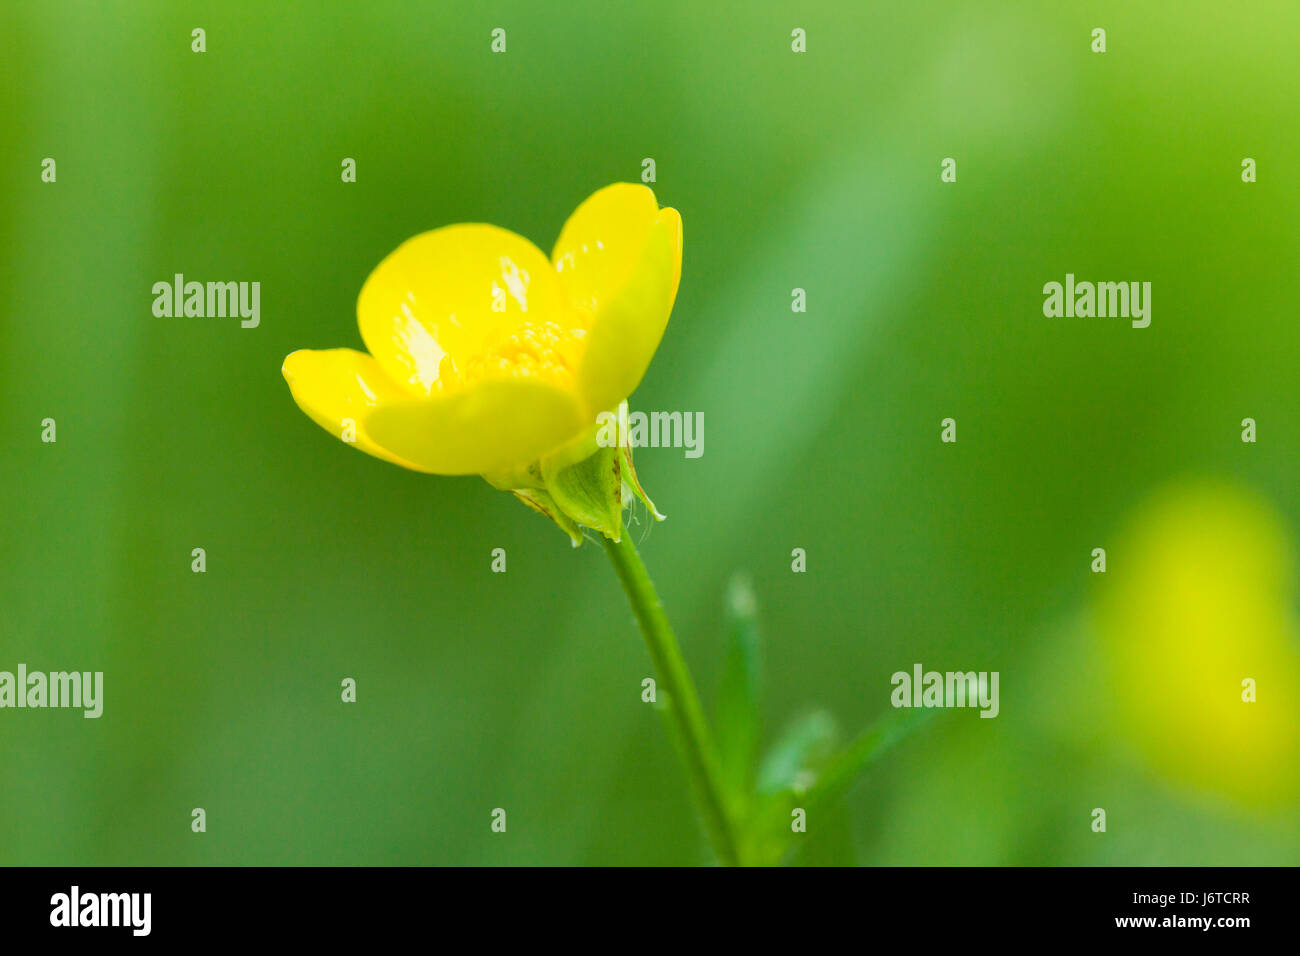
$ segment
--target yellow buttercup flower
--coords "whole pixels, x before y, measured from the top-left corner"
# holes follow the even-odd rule
[[[295,351],[286,358],[282,369],[297,405],[326,430],[374,456],[413,470],[445,475],[481,474],[545,511],[551,501],[544,465],[558,454],[566,467],[595,451],[589,439],[599,413],[616,409],[639,384],[663,335],[680,281],[682,228],[677,210],[660,207],[648,186],[620,183],[596,191],[569,216],[549,259],[531,242],[507,230],[484,224],[453,225],[416,235],[387,256],[369,276],[358,297],[358,325],[368,352],[345,349]]]

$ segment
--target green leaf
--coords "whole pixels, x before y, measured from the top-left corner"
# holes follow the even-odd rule
[[[799,794],[815,780],[815,769],[833,753],[838,728],[832,716],[823,709],[804,715],[787,725],[765,757],[757,773],[756,785],[745,811],[741,845],[741,857],[747,864],[768,865],[777,863],[786,851],[793,836],[791,810],[799,804]]]
[[[827,763],[818,775],[815,783],[803,797],[805,807],[824,806],[843,794],[860,774],[896,744],[928,721],[934,712],[927,709],[918,710],[909,708],[895,711],[869,727]]]
[[[813,771],[831,757],[839,729],[833,717],[825,710],[816,710],[798,719],[788,726],[768,753],[759,771],[756,789],[760,793],[772,793],[786,790],[801,791],[811,784]]]
[[[757,602],[747,576],[736,574],[729,584],[726,597],[727,634],[724,669],[715,704],[716,735],[722,781],[737,806],[743,807],[752,791],[761,732],[762,647],[757,621]]]
[[[825,714],[815,712],[793,726],[769,756],[759,782],[760,793],[747,820],[744,853],[748,861],[761,864],[777,864],[792,848],[796,834],[791,831],[792,810],[802,808],[806,815],[809,836],[835,824],[836,804],[859,774],[883,755],[890,748],[933,716],[933,710],[909,710],[892,712],[862,733],[844,749],[819,762],[816,755],[829,753],[828,737],[833,724]],[[775,784],[784,778],[788,784],[773,791],[766,790],[765,785]],[[802,747],[804,755],[796,757]]]

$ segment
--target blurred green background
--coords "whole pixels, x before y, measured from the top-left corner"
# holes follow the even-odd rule
[[[705,412],[705,456],[648,448],[637,457],[642,480],[668,517],[641,544],[706,697],[720,672],[724,585],[737,568],[751,572],[765,614],[768,734],[811,707],[827,707],[850,733],[887,713],[894,670],[999,670],[1001,716],[949,713],[888,755],[826,820],[811,820],[799,861],[889,864],[1271,864],[1299,862],[1294,536],[1300,524],[1297,292],[1299,8],[1288,0],[1229,7],[1216,3],[623,3],[41,3],[0,11],[0,482],[0,670],[104,670],[105,713],[0,710],[0,864],[681,864],[707,859],[680,766],[639,685],[650,663],[600,548],[571,549],[555,528],[481,480],[411,474],[340,446],[295,408],[278,369],[296,347],[360,346],[354,300],[371,267],[409,235],[450,222],[491,221],[550,247],[569,211],[589,193],[657,161],[656,195],[685,219],[684,278],[668,333],[632,407]],[[179,271],[196,280],[261,281],[261,324],[153,317],[151,285]],[[1043,317],[1043,283],[1078,278],[1153,282],[1153,323]],[[1257,710],[1234,699],[1243,676],[1259,680]],[[1196,720],[1185,705],[1213,698],[1223,719]],[[1194,551],[1202,586],[1175,579]],[[1107,574],[1089,573],[1092,548],[1108,548]],[[957,419],[958,443],[940,444],[940,419]],[[508,573],[489,573],[491,548],[507,549]],[[492,28],[507,29],[508,53],[489,53]],[[807,289],[808,313],[790,313],[791,288]],[[358,703],[340,703],[342,678],[358,680]],[[494,807],[508,809],[508,833],[489,831]],[[942,158],[958,160],[958,182],[940,183]],[[357,159],[358,182],[340,182],[341,158]],[[790,52],[791,28],[807,30],[807,54]],[[57,184],[40,182],[42,158],[57,159]],[[39,441],[43,418],[57,419],[57,444]],[[207,573],[190,572],[193,547],[207,549]],[[793,547],[807,549],[808,572],[791,573]],[[1245,156],[1258,160],[1258,183],[1240,181]],[[1239,440],[1246,416],[1258,420],[1258,443]],[[190,832],[193,807],[207,810],[207,833]],[[192,28],[206,29],[207,53],[190,52]],[[1092,808],[1107,809],[1107,833],[1092,833]],[[1101,26],[1109,51],[1090,52],[1090,30]]]

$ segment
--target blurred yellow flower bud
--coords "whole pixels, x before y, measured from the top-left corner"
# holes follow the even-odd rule
[[[1135,744],[1158,770],[1175,781],[1258,807],[1278,806],[1295,799],[1300,768],[1300,640],[1293,601],[1295,563],[1292,544],[1276,514],[1260,499],[1229,485],[1197,483],[1166,490],[1147,503],[1112,549],[1097,616],[1114,689],[1118,731]]]

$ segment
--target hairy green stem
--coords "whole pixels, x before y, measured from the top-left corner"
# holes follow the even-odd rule
[[[665,708],[676,731],[692,785],[703,811],[709,838],[721,863],[734,866],[739,862],[735,834],[720,782],[719,766],[710,730],[693,681],[657,593],[630,535],[625,531],[617,543],[601,535],[601,540],[630,602],[666,696]]]

